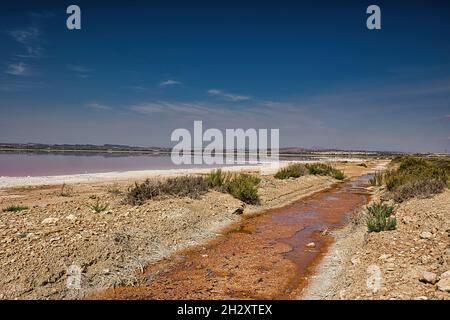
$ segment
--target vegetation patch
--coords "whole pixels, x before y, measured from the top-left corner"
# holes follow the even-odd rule
[[[387,171],[383,174],[382,180],[394,201],[401,202],[414,197],[427,197],[441,192],[447,187],[450,173],[450,159],[442,158],[429,158],[431,159],[408,156],[394,159],[393,163],[399,167],[393,170]]]
[[[12,205],[2,209],[3,212],[19,212],[25,210],[29,209],[28,208],[27,206],[16,205]]]
[[[236,198],[246,203],[251,204],[255,204],[259,202],[258,187],[260,180],[258,177],[248,174],[241,173],[236,175],[235,175],[230,179],[227,182],[225,186],[226,191]]]
[[[95,213],[99,213],[105,211],[109,206],[109,204],[107,203],[102,203],[98,198],[96,202],[92,204],[88,204],[88,208],[95,212]]]
[[[369,179],[369,183],[373,186],[382,186],[384,182],[384,178],[385,172],[383,171],[377,171],[371,179]]]
[[[148,179],[142,183],[135,183],[135,185],[129,188],[125,198],[126,203],[134,205],[138,205],[143,204],[146,200],[150,200],[158,196],[168,195],[184,197],[183,196],[194,198],[198,198],[209,190],[209,185],[205,178],[198,176],[183,176],[181,177],[169,178],[161,181],[159,180],[152,180]]]
[[[297,163],[293,163],[295,164],[290,164],[287,166],[278,170],[274,177],[277,179],[281,179],[296,178],[303,176],[309,173],[309,171],[307,167],[303,164]]]
[[[112,185],[107,187],[107,192],[112,195],[114,196],[118,196],[122,194],[123,193],[118,184],[114,184]]]
[[[335,168],[330,165],[329,165],[322,163],[315,163],[313,164],[307,164],[306,166],[310,174],[316,175],[329,176],[339,180],[343,180],[345,177],[344,173],[342,171]]]
[[[369,232],[377,232],[384,231],[395,230],[396,226],[396,218],[391,216],[393,212],[393,207],[386,204],[379,202],[381,203],[374,203],[367,207],[368,218],[367,219],[367,227]]]
[[[225,192],[230,194],[234,197],[246,203],[250,204],[254,204],[258,203],[259,199],[258,192],[258,186],[260,182],[260,178],[253,175],[244,173],[234,174],[224,172],[219,169],[213,171],[209,173],[206,179],[210,187],[222,192]]]

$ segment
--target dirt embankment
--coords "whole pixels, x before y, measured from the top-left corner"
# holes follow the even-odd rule
[[[397,219],[397,230],[377,233],[368,233],[364,219],[357,221],[336,233],[337,240],[332,246],[320,266],[310,286],[303,292],[302,299],[446,299],[450,299],[450,190],[427,199],[413,199],[395,206],[395,215]]]
[[[0,299],[67,299],[80,298],[93,289],[137,283],[136,271],[155,261],[159,260],[175,251],[203,242],[215,236],[225,227],[240,220],[242,216],[232,213],[244,204],[227,194],[211,191],[197,200],[186,198],[168,198],[150,201],[141,206],[134,207],[122,204],[123,192],[134,180],[129,181],[71,184],[61,191],[61,186],[38,186],[0,189],[0,208],[18,204],[28,206],[27,210],[16,212],[0,212]],[[244,215],[280,206],[331,186],[337,181],[329,177],[305,176],[298,179],[278,180],[270,176],[263,176],[259,189],[261,204],[257,206],[245,206]],[[363,173],[366,168],[349,163],[340,164],[350,176]],[[95,214],[88,206],[98,200],[109,205],[106,211]],[[81,289],[68,289],[67,282],[73,287],[73,276],[81,272]]]

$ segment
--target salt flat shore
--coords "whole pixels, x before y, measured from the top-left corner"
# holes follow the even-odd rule
[[[149,178],[167,177],[194,174],[205,174],[214,169],[220,168],[226,171],[236,172],[239,171],[259,171],[262,175],[269,174],[274,174],[278,167],[273,164],[266,164],[250,165],[222,166],[203,168],[199,168],[159,169],[108,172],[102,173],[71,174],[65,175],[39,176],[10,177],[0,176],[0,188],[7,188],[31,186],[71,184],[80,183],[90,183],[114,181],[129,181],[134,179],[139,180]],[[319,162],[361,162],[365,160],[354,158],[324,158]],[[280,161],[280,166],[284,166],[292,162],[298,162],[307,163],[318,162],[317,160],[297,161]]]

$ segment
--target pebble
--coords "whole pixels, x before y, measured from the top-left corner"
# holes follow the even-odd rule
[[[432,233],[428,231],[425,231],[421,233],[420,236],[421,239],[431,239],[433,237]]]
[[[75,215],[71,214],[69,215],[65,218],[71,221],[75,221],[77,218]]]
[[[440,275],[440,279],[445,279],[450,278],[450,270],[448,271],[447,271],[443,273]]]
[[[441,291],[446,292],[450,292],[450,278],[443,278],[445,279],[441,279],[438,283],[437,281],[437,288]]]
[[[427,283],[434,284],[437,282],[438,278],[436,274],[431,272],[425,271],[421,274],[421,275],[419,279],[422,282]]]
[[[311,248],[313,248],[317,245],[313,242],[311,242],[307,244],[306,247]]]
[[[57,218],[47,218],[43,220],[42,219],[41,224],[52,224],[57,222],[60,220]]]

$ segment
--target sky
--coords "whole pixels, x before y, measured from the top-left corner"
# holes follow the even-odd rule
[[[194,1],[17,1],[3,5],[0,12],[0,142],[22,143],[117,144],[171,147],[171,132],[178,127],[193,131],[193,120],[202,120],[204,128],[280,129],[280,147],[328,148],[417,152],[444,152],[450,149],[450,3],[442,1]],[[381,30],[370,30],[366,28],[367,6],[377,4],[381,10]],[[81,7],[81,30],[68,30],[66,9],[71,3]]]

